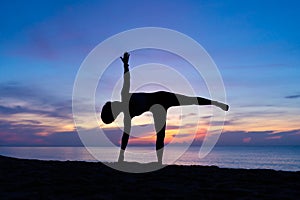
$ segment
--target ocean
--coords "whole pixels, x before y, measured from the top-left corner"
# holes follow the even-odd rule
[[[174,147],[166,148],[163,162],[164,164],[193,165],[216,166],[223,168],[265,169],[270,169],[286,171],[300,171],[300,146],[224,146],[220,147],[216,146],[205,158],[200,159],[198,155],[199,151],[199,147],[190,147],[179,159],[174,162],[174,155],[179,151],[181,151],[180,147]],[[21,158],[47,160],[54,160],[67,161],[65,160],[77,161],[98,162],[99,160],[93,157],[85,147],[0,147],[0,155]],[[154,147],[130,147],[127,148],[125,155],[125,161],[134,161],[143,163],[156,161],[156,156]],[[93,147],[93,151],[105,155],[100,161],[105,162],[116,162],[118,157],[118,149],[114,148],[104,147],[99,148]]]

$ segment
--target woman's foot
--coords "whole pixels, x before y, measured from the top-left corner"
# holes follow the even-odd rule
[[[125,151],[121,149],[120,152],[118,160],[119,163],[124,162],[124,153]]]
[[[228,105],[217,101],[213,101],[213,105],[214,105],[220,108],[225,111],[228,111],[229,110],[229,106]]]

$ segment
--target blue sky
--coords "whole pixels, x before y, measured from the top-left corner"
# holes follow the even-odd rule
[[[2,0],[0,10],[0,122],[0,145],[79,145],[72,119],[71,100],[74,80],[82,61],[95,46],[107,38],[122,31],[134,28],[152,26],[174,29],[191,37],[204,47],[216,63],[224,80],[228,102],[231,107],[220,143],[231,144],[224,141],[234,141],[232,144],[300,144],[299,116],[300,112],[300,78],[300,17],[298,1],[111,1],[21,1],[14,3]],[[121,73],[121,69],[115,73]]]

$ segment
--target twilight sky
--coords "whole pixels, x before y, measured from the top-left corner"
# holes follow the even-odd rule
[[[169,28],[183,33],[191,37],[203,46],[217,65],[223,78],[227,96],[227,101],[231,108],[227,115],[224,129],[218,144],[223,145],[300,145],[300,25],[299,1],[138,1],[21,1],[13,2],[1,0],[0,13],[0,145],[32,145],[57,146],[81,145],[75,129],[72,116],[72,91],[76,74],[82,62],[91,50],[102,41],[115,34],[129,29],[149,26]],[[192,111],[186,116],[179,116],[177,110],[171,110],[168,116],[168,124],[167,141],[171,141],[178,128],[178,120],[184,117],[188,118],[189,123],[183,124],[186,132],[174,141],[180,143],[191,138],[190,128],[200,125],[196,132],[196,143],[200,143],[205,134],[210,115],[209,108],[203,108],[202,115],[196,115]],[[155,50],[131,52],[131,67],[151,61],[166,63],[176,69],[184,69],[184,75],[196,89],[197,95],[209,97],[203,89],[203,83],[193,76],[193,70],[170,55]],[[114,83],[122,76],[121,64],[117,59],[104,76],[103,81],[108,80]],[[152,126],[146,126],[142,139],[133,138],[131,144],[152,143],[155,138]],[[105,126],[99,122],[111,139],[117,143],[121,136],[121,132],[115,125]],[[97,94],[97,110],[101,108],[111,88],[103,88]],[[135,122],[135,126],[151,124],[151,116],[147,113]]]

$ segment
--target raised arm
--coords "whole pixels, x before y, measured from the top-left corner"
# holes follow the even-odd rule
[[[121,143],[121,147],[119,157],[118,162],[123,162],[124,160],[124,154],[128,141],[131,128],[131,120],[128,107],[127,109],[125,108],[129,106],[127,103],[129,102],[130,94],[129,96],[130,84],[130,80],[129,63],[128,65],[129,57],[129,53],[125,52],[123,56],[124,57],[120,57],[123,63],[124,67],[124,72],[123,79],[124,77],[123,83],[123,87],[121,93],[122,101],[126,103],[124,105],[125,107],[124,111],[123,109],[124,115],[124,129]]]
[[[124,66],[123,85],[122,92],[121,90],[122,101],[125,100],[127,100],[129,98],[130,82],[130,78],[129,65],[128,63],[130,54],[127,52],[125,52],[123,56],[124,57],[120,57],[122,61]]]

